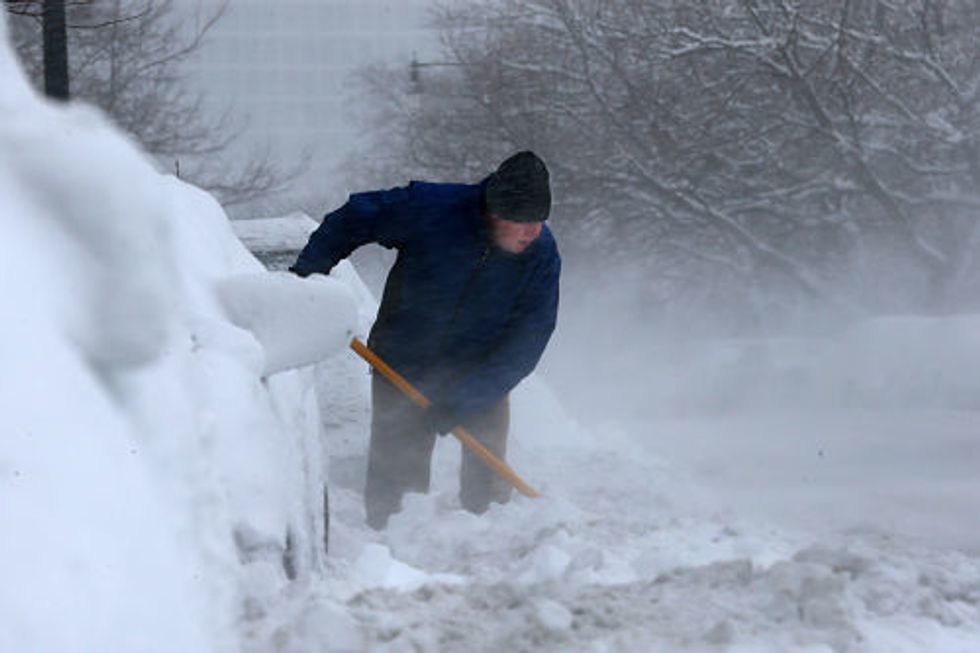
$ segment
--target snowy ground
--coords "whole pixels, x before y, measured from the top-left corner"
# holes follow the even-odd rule
[[[282,611],[257,626],[252,644],[258,652],[273,642],[284,651],[355,650],[426,651],[789,651],[974,652],[980,649],[980,559],[950,545],[974,542],[977,444],[970,414],[917,422],[872,415],[801,420],[802,416],[662,420],[632,433],[614,425],[592,433],[570,421],[542,382],[532,379],[516,393],[513,466],[544,494],[540,500],[518,498],[478,519],[457,508],[458,445],[441,439],[435,455],[433,493],[411,496],[384,534],[365,529],[360,495],[366,434],[366,376],[351,364],[334,375],[347,376],[346,419],[334,422],[330,434],[333,517],[331,560],[324,583],[289,596]],[[922,424],[942,425],[943,435],[933,429],[934,461],[910,450]],[[937,483],[927,476],[951,462],[958,475]],[[887,439],[906,443],[880,456],[876,454]],[[779,427],[795,441],[772,446]],[[921,530],[932,521],[942,531],[935,536]]]

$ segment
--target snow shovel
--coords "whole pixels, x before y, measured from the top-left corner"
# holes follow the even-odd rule
[[[450,432],[491,468],[494,472],[507,481],[518,491],[523,495],[534,498],[540,495],[523,481],[510,467],[479,442],[476,438],[461,426],[457,425]],[[416,404],[423,408],[427,408],[431,405],[431,401],[402,376],[383,361],[358,339],[354,338],[350,343],[350,347]]]

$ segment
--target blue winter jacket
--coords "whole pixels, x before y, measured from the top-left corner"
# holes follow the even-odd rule
[[[487,179],[476,185],[413,182],[402,188],[352,194],[345,205],[326,216],[302,251],[293,269],[300,273],[327,272],[359,246],[373,242],[399,251],[387,280],[381,304],[368,346],[443,409],[460,421],[495,404],[535,368],[554,329],[559,299],[560,257],[551,231],[545,225],[539,237],[521,254],[511,254],[493,245],[483,217],[483,192]]]

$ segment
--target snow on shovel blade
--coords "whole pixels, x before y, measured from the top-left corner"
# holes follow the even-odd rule
[[[357,322],[357,310],[354,296],[348,287],[340,281],[318,274],[303,280],[286,272],[262,272],[232,275],[216,282],[217,295],[230,321],[237,326],[250,331],[265,351],[264,376],[318,362],[344,349],[353,335]]]

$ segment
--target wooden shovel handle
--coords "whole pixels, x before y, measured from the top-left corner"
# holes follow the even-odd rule
[[[523,481],[508,465],[490,451],[471,434],[462,427],[457,425],[450,432],[476,455],[480,458],[497,474],[506,480],[519,492],[528,497],[535,498],[541,495]]]
[[[427,398],[409,382],[380,358],[355,336],[350,343],[350,347],[416,404],[423,408],[431,407],[431,401]]]
[[[450,432],[483,461],[497,474],[509,482],[517,491],[526,496],[534,498],[540,495],[523,481],[511,468],[483,445],[471,434],[462,427],[457,425]],[[408,381],[386,363],[358,339],[354,337],[350,344],[352,349],[415,403],[423,408],[431,407],[431,401]]]

